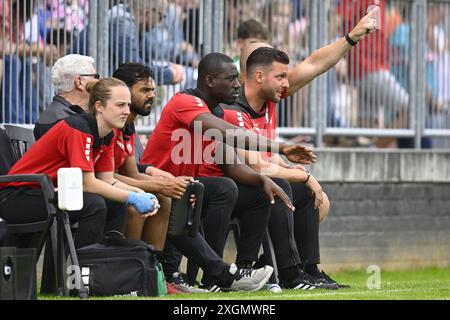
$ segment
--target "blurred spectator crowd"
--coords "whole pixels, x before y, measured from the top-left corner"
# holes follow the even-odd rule
[[[320,39],[321,46],[342,37],[366,12],[368,5],[375,3],[381,7],[381,28],[369,40],[361,44],[327,74],[327,128],[406,129],[410,127],[410,80],[412,6],[410,1],[390,0],[331,0],[326,2],[328,6],[328,22],[325,39]],[[89,54],[89,0],[3,0],[0,4],[0,78],[1,82],[0,99],[1,107],[0,122],[35,123],[42,108],[48,104],[53,95],[50,67],[58,58],[68,53]],[[162,1],[110,0],[108,14],[109,28],[110,72],[123,62],[136,61],[146,63],[154,68],[158,85],[164,85],[163,96],[159,99],[161,107],[176,91],[195,86],[197,75],[196,69],[202,53],[201,0],[168,0]],[[294,64],[311,54],[310,0],[225,0],[224,9],[223,51],[238,61],[241,48],[249,42],[264,41],[287,52]],[[450,40],[449,29],[450,3],[430,1],[427,5],[426,43],[424,47],[426,60],[426,95],[425,126],[430,129],[450,129]],[[309,99],[309,88],[305,89],[279,105],[279,127],[312,127],[311,116],[315,103]],[[348,140],[331,138],[326,141],[329,145],[344,144],[351,146],[399,146],[412,147],[412,139],[370,139],[356,138]],[[432,139],[423,139],[422,147],[433,147]]]

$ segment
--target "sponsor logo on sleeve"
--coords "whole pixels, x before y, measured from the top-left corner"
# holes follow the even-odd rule
[[[197,97],[194,97],[196,103],[199,107],[203,107],[204,105],[201,99]]]
[[[85,155],[88,162],[90,161],[91,147],[92,141],[93,140],[89,137],[86,138]]]

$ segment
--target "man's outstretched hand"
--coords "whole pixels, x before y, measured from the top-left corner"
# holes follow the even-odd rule
[[[376,31],[377,26],[378,28],[377,22],[375,18],[377,14],[381,14],[379,12],[380,8],[378,7],[373,8],[368,14],[363,17],[355,27],[349,34],[350,38],[355,41],[357,42],[361,40],[367,35]]]
[[[284,155],[288,158],[289,161],[296,163],[305,164],[305,165],[315,163],[317,159],[316,155],[314,155],[314,153],[310,149],[300,145],[285,145],[281,147],[280,153]]]

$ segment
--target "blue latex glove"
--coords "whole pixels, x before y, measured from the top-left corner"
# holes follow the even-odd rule
[[[147,212],[151,212],[155,210],[155,204],[156,196],[150,193],[140,193],[130,192],[126,203],[128,205],[132,205],[142,214],[146,214]],[[159,204],[156,208],[160,208]]]
[[[150,197],[150,199],[152,199],[154,204],[156,203],[157,199],[157,198],[154,194],[150,193],[144,193]],[[160,205],[158,204],[156,207],[156,209],[160,209]],[[151,211],[155,210],[155,208],[152,210]]]

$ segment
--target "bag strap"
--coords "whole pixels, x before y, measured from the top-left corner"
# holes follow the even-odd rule
[[[147,243],[141,240],[127,239],[126,238],[123,233],[120,232],[115,230],[112,230],[105,233],[104,238],[101,243],[108,246],[130,247],[137,246],[144,247],[151,251],[152,253],[156,251],[153,245]]]

